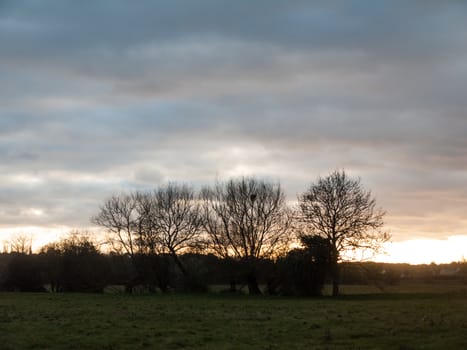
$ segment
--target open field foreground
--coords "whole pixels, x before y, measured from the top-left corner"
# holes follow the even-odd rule
[[[21,349],[306,349],[467,349],[467,297],[466,293],[442,294],[406,294],[349,296],[336,299],[329,298],[307,299],[234,296],[210,294],[204,295],[138,295],[129,296],[120,294],[85,295],[81,294],[32,294],[0,293],[0,348],[4,350]]]

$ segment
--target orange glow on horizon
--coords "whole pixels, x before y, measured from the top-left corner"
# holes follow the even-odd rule
[[[385,252],[366,260],[372,261],[391,263],[428,264],[433,262],[437,264],[466,261],[467,257],[467,235],[455,235],[442,240],[430,239],[414,239],[387,243],[384,248]],[[60,239],[68,234],[73,228],[62,226],[54,228],[30,227],[4,228],[0,228],[0,252],[4,242],[7,242],[16,235],[24,235],[31,236],[33,245],[33,251],[37,251],[46,244]],[[88,231],[90,232],[95,232],[95,228]],[[84,232],[89,230],[83,229]]]
[[[427,264],[434,263],[439,264],[464,261],[467,257],[467,236],[455,235],[457,236],[451,236],[444,240],[428,239],[416,239],[397,242],[392,242],[385,245],[386,254],[381,254],[377,256],[372,260],[380,262],[396,263]]]

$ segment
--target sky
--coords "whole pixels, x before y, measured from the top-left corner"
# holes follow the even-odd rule
[[[458,260],[467,255],[467,4],[463,1],[397,0],[386,1],[212,0],[130,1],[0,0],[0,239],[19,233],[34,234],[34,241],[42,243],[72,229],[93,229],[90,220],[104,200],[113,194],[153,188],[168,181],[187,182],[196,187],[234,176],[252,175],[281,182],[291,202],[317,178],[343,168],[349,175],[358,177],[386,212],[386,230],[393,236],[387,259],[397,261],[413,257],[415,246],[427,248],[419,262]]]

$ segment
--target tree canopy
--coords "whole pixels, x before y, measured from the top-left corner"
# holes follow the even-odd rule
[[[325,177],[321,177],[302,194],[298,196],[299,208],[299,217],[306,233],[320,236],[327,239],[332,249],[332,261],[334,266],[332,270],[333,286],[333,295],[339,294],[339,270],[338,263],[342,258],[343,253],[349,250],[361,249],[376,252],[380,250],[384,242],[388,241],[389,237],[387,233],[381,231],[383,224],[384,211],[376,206],[376,201],[370,190],[365,190],[359,178],[351,178],[343,171],[335,171]]]

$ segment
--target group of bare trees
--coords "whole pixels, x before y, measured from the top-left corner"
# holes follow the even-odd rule
[[[179,253],[192,249],[202,249],[213,253],[221,257],[242,260],[247,264],[249,269],[248,282],[250,293],[260,293],[256,278],[255,266],[258,259],[277,254],[289,244],[291,221],[291,214],[286,205],[284,195],[280,185],[250,178],[245,178],[222,183],[218,183],[213,187],[203,188],[198,195],[189,186],[170,183],[151,192],[135,192],[129,195],[115,196],[105,202],[97,216],[93,218],[93,222],[107,229],[111,244],[118,250],[122,251],[136,262],[144,254],[169,254],[185,277],[189,277],[189,272],[179,258]]]
[[[18,233],[11,236],[9,240],[3,241],[3,253],[8,253],[8,252],[12,253],[31,254],[32,252],[32,245],[33,239],[32,235],[22,233]]]
[[[151,192],[136,192],[128,195],[114,196],[105,202],[97,216],[92,219],[94,223],[106,228],[109,234],[109,243],[118,251],[122,251],[133,259],[138,255],[145,254],[170,254],[184,275],[189,274],[177,256],[180,251],[194,246],[202,229],[199,203],[197,203],[193,189],[185,185],[168,184]]]
[[[138,266],[137,262],[141,256],[162,254],[170,256],[186,278],[191,274],[178,255],[194,249],[212,253],[221,258],[244,262],[247,268],[246,278],[250,294],[260,294],[256,273],[257,265],[261,258],[279,258],[290,249],[292,243],[297,241],[297,237],[318,236],[328,243],[331,254],[334,294],[338,294],[339,263],[345,250],[365,248],[377,251],[388,236],[381,232],[384,212],[377,208],[370,191],[365,190],[358,179],[349,178],[344,171],[336,171],[324,178],[320,178],[304,193],[298,196],[298,207],[289,208],[281,184],[253,178],[232,179],[203,188],[197,193],[188,185],[170,183],[150,192],[137,192],[113,197],[105,201],[93,222],[107,230],[110,242],[116,250],[125,254]]]

